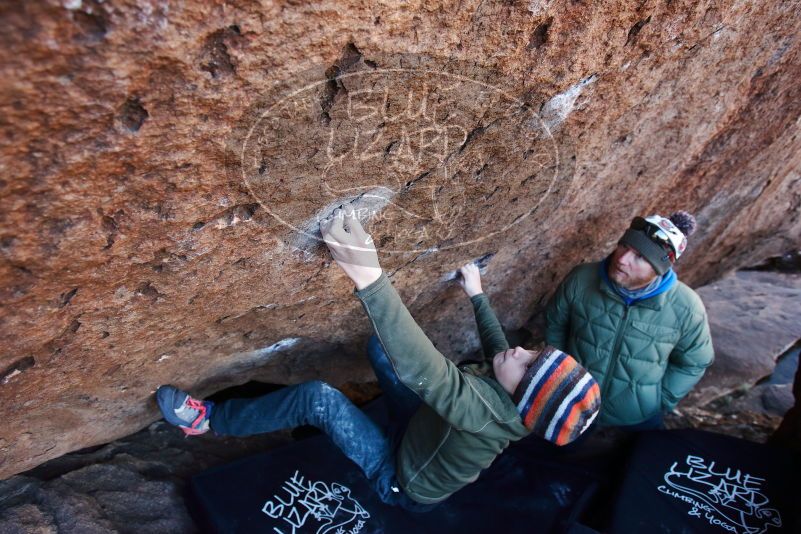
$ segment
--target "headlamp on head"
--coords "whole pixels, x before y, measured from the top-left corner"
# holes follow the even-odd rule
[[[654,267],[655,272],[659,275],[665,274],[682,254],[687,247],[687,234],[683,231],[670,219],[657,215],[652,215],[645,218],[635,217],[619,242],[636,250]],[[694,226],[694,218],[687,214],[688,222],[691,218]]]
[[[645,233],[648,238],[665,249],[667,254],[667,260],[673,263],[679,258],[686,248],[687,244],[687,238],[673,223],[670,219],[657,215],[652,215],[645,218],[639,217],[635,217],[631,224],[631,228]]]

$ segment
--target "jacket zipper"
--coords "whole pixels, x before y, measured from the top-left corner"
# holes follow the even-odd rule
[[[619,353],[620,347],[622,340],[622,334],[625,330],[627,326],[629,314],[630,305],[624,303],[624,309],[623,320],[620,327],[616,333],[615,341],[613,346],[613,350],[609,364],[604,375],[601,391],[601,398],[604,399],[611,382],[610,373],[616,366],[620,356]]]

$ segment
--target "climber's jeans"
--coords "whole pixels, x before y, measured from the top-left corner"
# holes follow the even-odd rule
[[[255,399],[235,399],[214,405],[210,420],[211,429],[220,435],[245,436],[291,428],[303,425],[312,425],[325,432],[344,454],[360,467],[382,500],[389,504],[420,512],[432,509],[433,505],[424,505],[411,500],[401,489],[397,482],[395,468],[395,452],[408,422],[419,406],[421,399],[400,382],[380,342],[374,335],[368,343],[368,356],[384,394],[389,412],[390,424],[388,429],[384,430],[341,393],[324,382],[313,381],[291,386]]]

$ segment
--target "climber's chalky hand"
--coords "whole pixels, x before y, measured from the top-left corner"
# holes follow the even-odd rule
[[[480,271],[479,267],[473,263],[468,263],[460,268],[458,271],[461,276],[457,280],[469,298],[479,294],[483,293]]]
[[[330,217],[319,222],[322,236],[331,253],[333,258],[360,291],[378,279],[382,272],[378,259],[378,255],[371,236],[365,232],[353,209],[349,207],[344,210],[340,208],[336,209]]]

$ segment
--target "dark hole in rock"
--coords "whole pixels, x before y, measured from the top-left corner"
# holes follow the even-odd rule
[[[469,132],[462,145],[458,148],[458,153],[462,153],[466,146],[472,142],[476,138],[484,132],[486,128],[480,126],[473,129]]]
[[[72,18],[80,30],[80,37],[84,40],[90,42],[97,42],[102,40],[105,36],[107,32],[107,25],[106,21],[101,15],[88,13],[81,11],[75,11]]]
[[[47,230],[48,234],[55,236],[61,236],[65,234],[69,229],[73,227],[75,223],[72,220],[65,218],[50,219],[47,224]]]
[[[241,35],[241,31],[238,25],[232,25],[227,28],[216,31],[207,37],[202,49],[202,60],[201,69],[211,74],[214,79],[235,74],[236,67],[229,53],[228,47],[227,43],[235,39],[239,39]]]
[[[12,236],[4,236],[0,238],[0,248],[6,249],[11,248],[16,240],[16,237]]]
[[[353,42],[349,42],[344,48],[338,63],[339,68],[341,72],[346,72],[353,66],[358,63],[362,56],[362,54]]]
[[[93,453],[98,451],[102,449],[107,446],[105,444],[101,444],[80,449],[69,454],[80,455],[84,455]]]
[[[323,114],[328,114],[332,107],[335,98],[339,91],[339,86],[337,80],[333,78],[327,81],[324,88],[323,94],[321,97],[320,104]]]
[[[537,26],[531,37],[527,47],[529,50],[538,49],[547,43],[548,33],[553,20],[550,18]]]
[[[117,230],[118,226],[114,218],[109,216],[102,216],[102,226],[105,231],[111,232]]]
[[[767,271],[775,271],[791,273],[801,273],[801,250],[797,250],[793,251],[790,251],[780,256],[769,258],[760,264],[744,270]]]
[[[33,274],[31,270],[24,266],[20,265],[12,265],[12,268],[19,273],[23,275],[31,275]]]
[[[1,372],[0,373],[0,384],[12,376],[28,369],[34,366],[36,362],[34,356],[27,356],[16,361]]]
[[[631,42],[634,41],[641,30],[651,19],[650,16],[645,19],[639,21],[633,25],[630,29],[628,33],[627,38],[625,45],[627,45]]]
[[[153,286],[151,281],[147,281],[139,285],[136,290],[136,294],[143,296],[154,302],[163,295]]]
[[[59,307],[62,308],[68,305],[77,292],[79,288],[75,287],[69,291],[61,294],[60,299]]]
[[[239,215],[243,220],[250,220],[256,212],[261,206],[257,203],[251,203],[249,204],[245,204],[240,206]]]
[[[320,97],[321,117],[321,122],[325,125],[329,125],[331,120],[330,112],[336,97],[340,91],[344,89],[341,83],[337,79],[340,75],[347,72],[357,65],[362,58],[360,50],[356,47],[354,43],[349,42],[343,48],[339,59],[326,70],[325,74],[328,80],[323,89],[323,93]]]
[[[137,132],[149,116],[148,112],[142,105],[138,97],[132,97],[127,100],[120,109],[119,118],[123,126],[132,132]]]
[[[388,156],[391,152],[399,143],[399,141],[392,141],[385,147],[384,152],[385,156]]]

